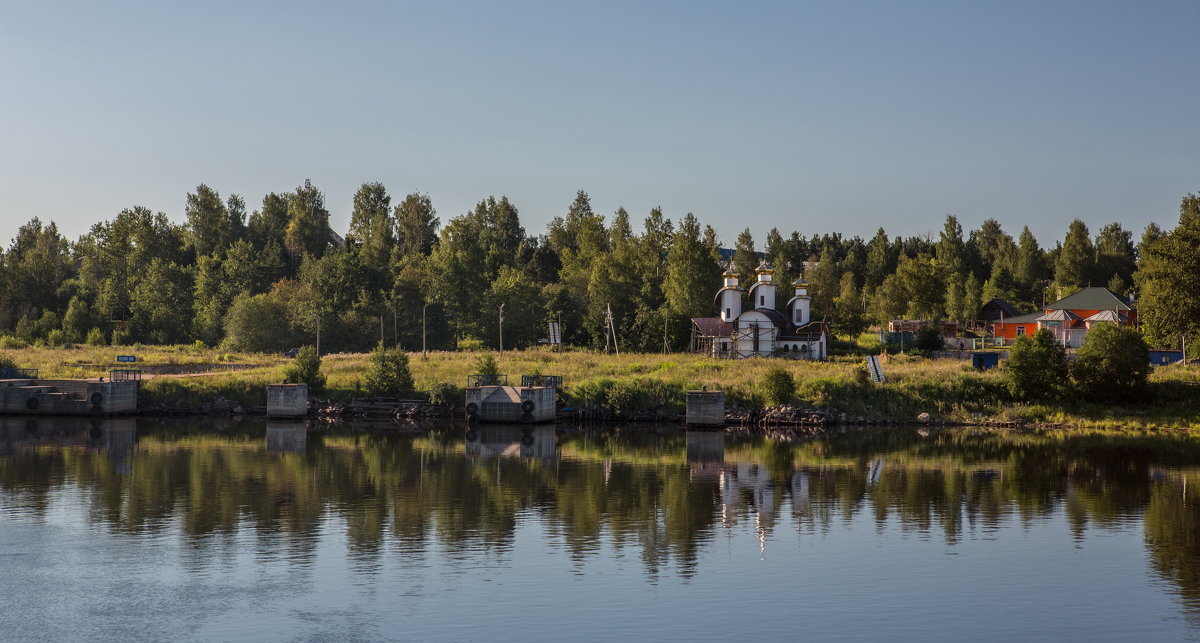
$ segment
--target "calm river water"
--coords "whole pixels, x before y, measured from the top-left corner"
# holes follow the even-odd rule
[[[1200,639],[1200,439],[1171,434],[1125,437],[1095,433],[1019,433],[966,430],[856,430],[793,444],[707,433],[625,428],[596,432],[435,426],[403,432],[334,426],[123,419],[99,422],[0,418],[0,638],[7,641],[112,640],[807,640],[1169,640]]]

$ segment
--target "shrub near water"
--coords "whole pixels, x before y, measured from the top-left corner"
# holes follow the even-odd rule
[[[310,395],[322,392],[326,383],[326,376],[320,372],[321,364],[321,359],[313,346],[309,345],[300,349],[293,363],[285,369],[285,383],[303,383],[308,385]]]
[[[780,367],[772,367],[763,377],[759,386],[761,395],[768,405],[779,405],[786,404],[792,401],[796,388],[794,378],[790,372]]]
[[[1072,377],[1075,387],[1086,397],[1095,402],[1136,401],[1143,398],[1147,390],[1150,367],[1146,342],[1138,331],[1106,323],[1093,326],[1077,353],[1072,372]]]
[[[1013,397],[1022,400],[1039,400],[1054,399],[1060,397],[1069,372],[1065,349],[1056,342],[1052,334],[1044,329],[1039,331],[1032,337],[1018,337],[1004,366],[1004,374],[1008,390]]]
[[[365,376],[365,383],[367,391],[374,396],[398,398],[412,393],[414,386],[407,354],[399,348],[386,349],[381,344],[371,353],[367,370]]]

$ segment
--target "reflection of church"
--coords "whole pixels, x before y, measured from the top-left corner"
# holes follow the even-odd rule
[[[813,322],[810,316],[811,299],[808,293],[808,284],[799,278],[791,284],[795,292],[785,307],[786,314],[776,310],[775,285],[773,281],[774,270],[763,263],[756,270],[757,279],[747,292],[737,284],[739,276],[730,269],[723,274],[724,284],[716,295],[714,305],[721,312],[717,318],[693,318],[691,350],[717,357],[743,358],[750,357],[782,357],[821,360],[826,359],[829,342],[829,328],[826,322]],[[743,311],[743,295],[749,296],[751,308]]]

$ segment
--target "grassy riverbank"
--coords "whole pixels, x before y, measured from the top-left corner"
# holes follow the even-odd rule
[[[1200,365],[1154,368],[1150,396],[1141,404],[1114,406],[1091,404],[1076,400],[1034,405],[1014,402],[1006,392],[1000,371],[977,372],[967,362],[894,356],[883,361],[887,384],[870,383],[859,357],[844,357],[821,363],[781,360],[717,360],[695,355],[625,354],[618,356],[584,351],[559,353],[532,349],[496,355],[501,369],[516,384],[522,374],[563,375],[567,402],[577,405],[593,404],[628,413],[661,405],[681,409],[687,389],[725,390],[731,403],[754,409],[766,405],[758,388],[769,368],[781,367],[789,371],[797,382],[796,402],[856,417],[909,420],[924,412],[947,421],[980,422],[990,420],[1029,423],[1057,423],[1081,426],[1200,427]],[[192,346],[136,347],[29,348],[2,352],[19,366],[39,368],[43,377],[96,377],[115,365],[116,354],[137,354],[139,367],[159,374],[143,384],[143,399],[150,404],[173,402],[196,404],[219,397],[262,406],[265,384],[281,381],[289,360],[278,355],[226,353]],[[410,354],[410,367],[419,392],[444,382],[461,389],[474,371],[478,353],[433,352],[424,357],[419,353]],[[366,354],[336,354],[323,356],[322,371],[328,376],[327,398],[344,399],[365,394],[361,391],[367,360]]]

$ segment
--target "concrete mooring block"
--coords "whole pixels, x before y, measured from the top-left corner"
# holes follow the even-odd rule
[[[723,426],[725,421],[725,404],[723,391],[688,391],[686,397],[686,423],[691,426]]]
[[[267,388],[267,416],[273,418],[295,418],[307,416],[308,388],[306,384],[270,384]]]

